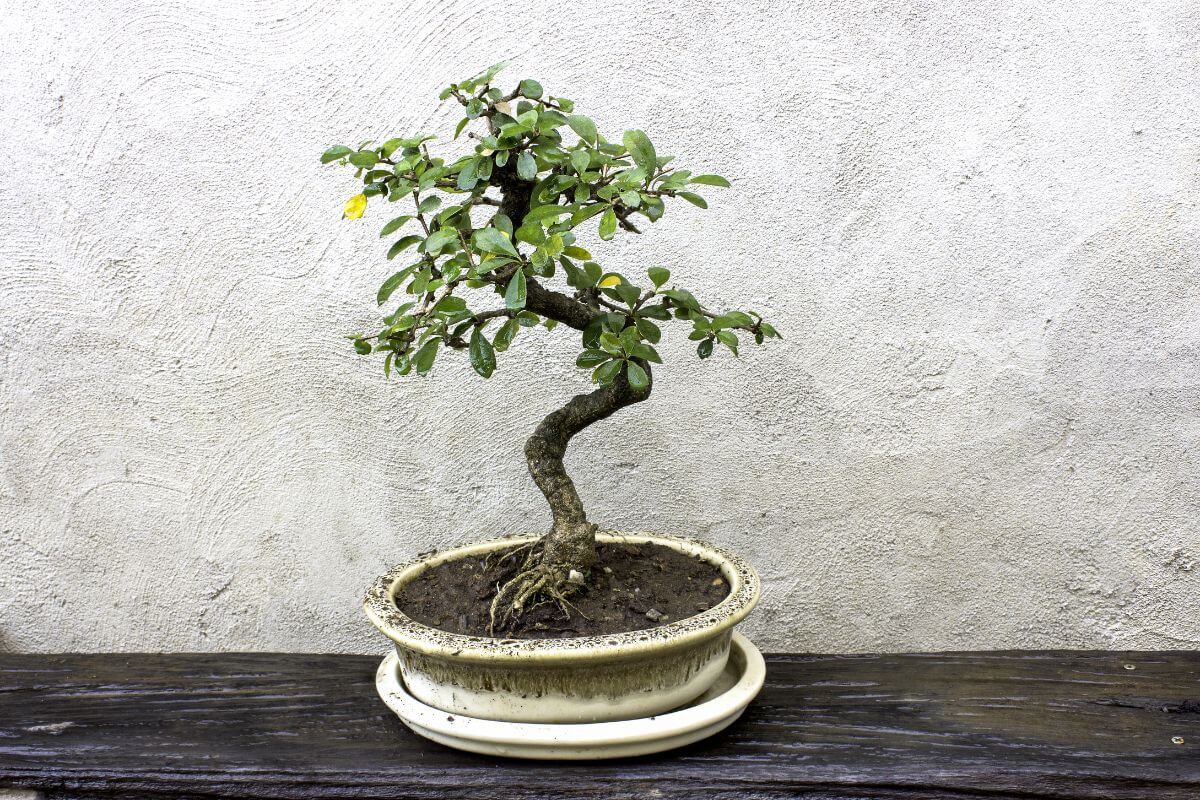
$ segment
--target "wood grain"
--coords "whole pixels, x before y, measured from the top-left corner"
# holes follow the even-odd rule
[[[1200,798],[1200,653],[996,652],[973,654],[846,656],[769,655],[767,685],[741,721],[720,736],[672,753],[636,759],[578,764],[505,761],[448,750],[410,734],[373,694],[377,657],[255,654],[0,656],[0,786],[40,790],[46,798],[730,798]]]

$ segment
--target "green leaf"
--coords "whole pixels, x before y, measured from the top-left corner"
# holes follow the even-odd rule
[[[486,339],[480,327],[476,327],[472,334],[469,345],[469,355],[472,366],[477,373],[484,378],[488,378],[493,374],[496,367],[495,351],[492,344]]]
[[[591,160],[589,154],[584,150],[576,150],[571,152],[570,160],[573,168],[576,173],[583,174],[588,168]]]
[[[565,206],[553,204],[548,204],[531,209],[524,217],[524,223],[535,222],[539,222],[549,219],[556,219],[566,215],[571,214],[574,210],[574,206]]]
[[[621,341],[617,335],[608,331],[604,331],[599,336],[598,343],[600,349],[613,355],[622,355],[624,352],[622,348]]]
[[[463,117],[459,122],[456,127],[453,139],[457,139],[465,128],[471,121],[469,117]]]
[[[686,290],[680,289],[671,289],[667,290],[661,290],[661,294],[672,299],[678,305],[691,310],[699,311],[701,307],[699,303],[691,293]]]
[[[413,362],[418,374],[424,374],[428,372],[436,359],[440,342],[440,338],[434,337],[426,342],[417,352],[413,358]]]
[[[580,208],[572,214],[571,222],[571,226],[575,227],[594,216],[603,212],[608,206],[602,203],[598,203]]]
[[[644,339],[652,344],[659,342],[661,338],[661,329],[654,323],[647,319],[639,318],[634,322],[638,331]]]
[[[640,290],[631,284],[624,282],[612,288],[622,302],[623,302],[631,308],[636,304],[640,294]]]
[[[531,129],[535,127],[538,121],[539,113],[535,107],[519,114],[516,119],[517,123],[522,127],[526,129]]]
[[[465,311],[467,307],[466,301],[462,298],[454,296],[445,296],[434,306],[433,310],[442,313],[455,313]]]
[[[584,264],[584,270],[586,275],[590,282],[590,285],[595,285],[603,278],[603,269],[597,262],[589,261]]]
[[[369,342],[368,342],[360,338],[359,339],[355,339],[353,343],[356,353],[360,355],[369,355],[372,351],[372,347]]]
[[[634,325],[622,330],[619,335],[620,342],[623,349],[627,354],[632,354],[634,350],[640,342],[640,334]]]
[[[670,271],[664,267],[651,267],[647,270],[647,274],[656,289],[665,284],[670,277]]]
[[[743,312],[737,311],[733,311],[721,315],[714,319],[712,323],[713,327],[748,327],[753,325],[753,318],[749,315]]]
[[[590,118],[580,115],[568,115],[567,120],[568,124],[575,133],[582,139],[591,144],[596,144],[598,136],[596,126]]]
[[[519,259],[519,254],[512,242],[498,228],[487,227],[479,230],[475,233],[475,244],[482,252],[503,254]]]
[[[384,317],[384,323],[390,326],[392,326],[409,310],[415,306],[415,302],[405,302],[400,305],[393,313]]]
[[[602,364],[594,370],[592,377],[593,382],[598,383],[603,386],[611,384],[620,372],[624,362],[615,358]]]
[[[720,342],[724,344],[736,355],[738,355],[738,337],[733,332],[726,330],[717,331],[717,337]]]
[[[543,128],[552,129],[566,125],[566,116],[557,110],[551,109],[547,109],[541,114],[540,121]]]
[[[707,202],[700,196],[690,192],[679,191],[676,194],[690,203],[702,209],[707,209],[708,207]]]
[[[439,227],[447,227],[455,217],[461,213],[463,209],[461,205],[452,205],[442,209],[436,218],[437,223]]]
[[[537,99],[541,97],[543,92],[543,88],[539,82],[531,78],[520,81],[518,88],[520,94],[530,99]]]
[[[514,237],[517,241],[521,241],[529,244],[538,245],[545,241],[546,236],[540,224],[536,222],[524,222],[514,233]]]
[[[615,212],[610,205],[603,213],[599,226],[599,235],[601,239],[606,241],[612,239],[615,233],[617,225],[617,220]]]
[[[633,349],[630,354],[631,356],[642,359],[648,362],[661,364],[663,363],[661,357],[655,349],[651,345],[643,343],[638,343]]]
[[[416,269],[417,265],[412,265],[399,271],[391,276],[382,284],[377,293],[377,304],[381,305],[388,300],[398,286]]]
[[[419,213],[428,214],[440,207],[442,200],[436,196],[430,196],[422,200],[418,208]]]
[[[457,241],[458,233],[456,229],[451,229],[443,228],[434,232],[425,240],[420,249],[428,255],[432,256],[437,255],[450,243]]]
[[[417,242],[421,241],[421,237],[416,235],[410,235],[401,238],[390,247],[387,253],[387,258],[390,260],[400,253],[407,249]]]
[[[508,285],[505,292],[505,298],[506,306],[511,309],[519,309],[524,308],[526,301],[526,280],[523,270],[518,270],[513,276]]]
[[[651,222],[655,222],[662,217],[665,207],[663,200],[660,197],[644,196],[641,210]]]
[[[394,232],[413,219],[412,215],[402,215],[388,222],[382,229],[380,233],[381,238]]]
[[[589,349],[596,349],[600,346],[599,343],[600,338],[604,332],[604,325],[605,317],[600,316],[590,321],[582,333],[581,336],[583,347]]]
[[[359,150],[349,156],[349,162],[355,166],[367,168],[373,167],[378,161],[378,154],[373,150]]]
[[[653,304],[655,305],[643,306],[639,311],[639,316],[645,318],[663,321],[668,321],[672,319],[671,314],[664,303]]]
[[[636,164],[644,170],[649,175],[653,173],[657,166],[657,162],[655,150],[649,139],[643,131],[635,129],[625,131],[623,138],[624,146]]]
[[[634,362],[630,361],[627,366],[627,378],[631,387],[635,389],[642,389],[649,385],[649,376],[641,366]]]
[[[524,151],[519,156],[517,162],[517,172],[519,177],[524,180],[533,180],[537,174],[536,160],[528,151]]]
[[[472,83],[476,86],[481,86],[488,83],[503,69],[507,66],[508,61],[503,61],[490,66],[490,67],[479,75],[472,79]]]
[[[561,234],[554,234],[548,238],[546,242],[541,247],[542,251],[549,257],[554,258],[562,254],[564,247],[563,239]]]
[[[485,188],[492,174],[495,164],[492,156],[488,156],[481,157],[476,172],[476,181],[485,184]]]
[[[354,152],[350,147],[339,145],[330,148],[322,154],[320,160],[322,164],[326,164],[344,157]]]
[[[698,184],[729,188],[731,184],[725,178],[714,174],[707,174],[690,177],[689,183]]]
[[[461,170],[458,175],[457,181],[457,185],[460,190],[467,191],[473,189],[477,182],[476,173],[479,166],[480,158],[476,157],[471,159]]]
[[[578,367],[589,369],[593,368],[611,359],[609,354],[599,350],[589,348],[583,351],[577,358],[576,363]]]
[[[493,340],[494,347],[498,351],[503,352],[507,350],[516,334],[520,329],[519,321],[515,319],[509,319],[501,326]]]

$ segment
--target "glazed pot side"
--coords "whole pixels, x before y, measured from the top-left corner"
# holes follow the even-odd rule
[[[533,535],[502,538],[450,550],[401,565],[377,580],[363,604],[370,619],[395,642],[402,677],[410,693],[421,702],[449,713],[484,719],[551,723],[608,721],[651,716],[679,707],[703,693],[719,677],[728,659],[733,626],[747,615],[759,598],[759,580],[753,569],[740,558],[703,542],[665,535],[606,532],[597,535],[598,542],[662,545],[716,565],[731,588],[728,597],[701,614],[651,629],[601,636],[560,639],[495,639],[454,634],[424,626],[407,617],[396,607],[394,597],[399,589],[436,564],[504,549],[539,538]]]

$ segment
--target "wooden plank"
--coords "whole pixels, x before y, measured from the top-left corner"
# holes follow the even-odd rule
[[[252,654],[0,656],[0,786],[41,790],[46,798],[588,798],[887,798],[1200,798],[1200,653],[1000,652],[969,654],[768,657],[767,687],[740,723],[709,741],[654,757],[576,764],[507,761],[460,753],[419,739],[403,728],[374,695],[373,676],[378,657]]]

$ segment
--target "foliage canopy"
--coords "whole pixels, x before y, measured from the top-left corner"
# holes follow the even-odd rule
[[[643,130],[626,130],[617,142],[604,137],[590,118],[574,113],[574,102],[546,94],[537,80],[524,79],[507,95],[491,84],[503,65],[495,65],[477,76],[445,88],[439,99],[455,98],[466,112],[453,133],[474,140],[473,151],[451,160],[431,153],[431,135],[392,138],[378,145],[332,146],[321,157],[321,162],[352,166],[364,187],[344,204],[344,218],[363,218],[371,201],[404,204],[406,209],[383,225],[379,236],[392,239],[386,258],[412,261],[382,282],[376,297],[379,306],[390,306],[377,333],[352,337],[358,354],[383,353],[386,374],[427,374],[445,349],[466,352],[475,371],[487,379],[497,369],[497,354],[506,351],[523,328],[565,324],[582,332],[577,366],[590,371],[592,381],[606,387],[623,377],[634,390],[649,386],[648,364],[662,362],[655,347],[662,335],[661,323],[678,320],[688,324],[699,358],[708,358],[718,343],[737,355],[740,333],[759,343],[780,334],[754,311],[710,312],[663,267],[648,267],[643,280],[604,267],[580,241],[594,233],[603,242],[663,217],[667,199],[678,198],[707,209],[698,187],[729,187],[726,178],[674,168],[672,156],[660,156]],[[564,291],[549,289],[549,281],[557,278],[568,286]]]

